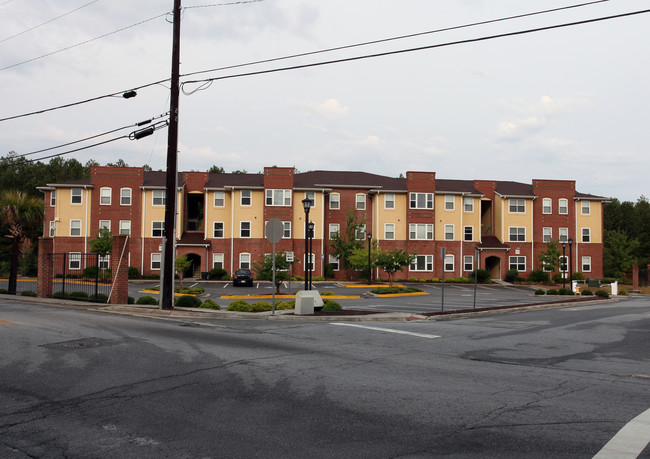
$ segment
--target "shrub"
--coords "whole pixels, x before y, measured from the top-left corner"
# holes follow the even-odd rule
[[[469,274],[469,278],[473,281],[476,275],[477,282],[483,283],[489,281],[490,279],[490,275],[488,270],[483,269],[479,269]]]
[[[182,308],[199,308],[202,302],[199,298],[192,296],[180,296],[175,299],[174,306]]]
[[[558,284],[562,283],[564,278],[563,279],[562,273],[557,273],[555,274],[554,274],[552,279],[554,283]]]
[[[585,280],[585,277],[583,273],[581,272],[574,272],[572,275],[572,280]]]
[[[422,290],[418,288],[414,287],[378,287],[371,290],[372,293],[380,295],[383,294],[391,294],[408,293],[421,292]]]
[[[627,295],[627,291],[623,289],[619,289],[619,290],[618,294],[621,295]]]
[[[549,275],[548,273],[543,271],[544,270],[532,270],[528,278],[528,281],[533,282],[539,282],[548,283],[549,281]]]
[[[316,277],[312,277],[312,281],[323,281],[326,279],[322,276],[314,276]]]
[[[470,280],[471,279],[461,276],[457,278],[456,278],[455,282],[460,283],[468,283]]]
[[[330,291],[324,291],[319,294],[322,296],[334,296],[335,294],[334,292]]]
[[[597,290],[595,293],[595,295],[601,298],[609,298],[609,294],[607,291],[603,290]]]
[[[519,276],[519,273],[517,269],[512,269],[508,270],[506,275],[505,277],[505,281],[511,283],[515,282]]]
[[[594,295],[592,291],[588,289],[584,289],[583,291],[582,289],[581,295],[586,296],[592,296]]]
[[[135,299],[133,297],[129,296],[128,296],[127,300],[127,304],[135,304]]]
[[[325,299],[324,304],[321,310],[323,312],[335,312],[342,311],[342,308],[338,302],[329,299]]]
[[[221,309],[219,305],[213,300],[212,299],[208,299],[200,305],[200,308],[204,308],[208,309],[219,310]]]
[[[270,303],[262,301],[258,301],[252,304],[251,303],[251,308],[252,312],[257,312],[270,311],[272,310],[272,306]]]
[[[131,266],[129,266],[128,269],[128,278],[131,279],[136,279],[140,277],[140,273],[137,267]]]
[[[150,296],[141,296],[136,302],[136,304],[141,305],[158,305],[158,301],[154,298]]]
[[[555,289],[550,289],[547,291],[547,295],[558,295],[558,291]]]
[[[542,289],[539,289],[535,290],[535,295],[545,295],[546,292]]]
[[[62,299],[67,298],[71,295],[67,292],[59,291],[53,293],[53,298]],[[6,294],[6,291],[5,292]]]
[[[201,287],[202,286],[197,286],[190,288],[182,288],[181,290],[180,286],[176,286],[175,288],[175,292],[178,293],[190,294],[195,295],[203,294],[205,292],[205,288]]]
[[[456,280],[456,279],[452,277],[445,277],[444,280],[445,282],[449,282],[449,283],[457,281]]]
[[[223,278],[227,273],[226,269],[220,268],[214,268],[210,270],[208,274],[210,279],[215,279],[219,280]]]
[[[21,292],[21,296],[32,297],[36,297],[37,295],[37,293],[33,291],[29,290],[28,290]]]
[[[72,298],[81,298],[86,299],[90,296],[85,292],[81,291],[72,291],[69,296]]]
[[[285,310],[294,309],[295,307],[295,300],[285,301],[287,302],[282,301],[276,302],[276,310]]]
[[[231,303],[230,303],[226,309],[228,311],[247,312],[251,312],[252,310],[251,305],[245,301],[243,300],[237,300]]]
[[[98,293],[97,295],[94,295],[89,298],[94,302],[101,303],[107,303],[108,299],[108,296],[102,293]],[[127,298],[127,302],[128,304],[128,300]]]
[[[407,281],[412,282],[417,282],[417,278],[413,277],[409,277],[407,280]]]
[[[431,282],[434,283],[439,283],[440,281],[440,279],[436,277],[435,277],[431,279]]]
[[[561,295],[573,295],[573,291],[570,289],[565,288],[561,288],[558,290],[558,294]]]
[[[84,278],[92,278],[92,279],[96,278],[96,277],[98,273],[98,267],[96,266],[89,266],[83,269],[82,276]]]
[[[332,264],[329,263],[325,265],[325,277],[329,279],[334,278],[334,270]]]
[[[158,274],[149,274],[147,275],[142,275],[141,278],[144,279],[160,279],[160,275]]]

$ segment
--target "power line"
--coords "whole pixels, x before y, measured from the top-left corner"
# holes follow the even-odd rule
[[[184,81],[181,85],[202,83],[202,90],[214,81],[228,79],[273,73],[347,62],[413,52],[457,45],[472,43],[538,32],[580,25],[648,13],[650,9],[603,17],[555,25],[493,35],[438,44],[378,53],[313,63],[273,69],[217,77],[198,80]],[[196,91],[188,92],[190,94]]]
[[[227,6],[252,3],[257,3],[265,1],[266,0],[243,0],[241,1],[235,1],[226,3],[214,4],[203,5],[189,6],[183,7],[183,9],[206,8],[208,7]]]
[[[54,18],[25,30],[21,32],[0,40],[0,43],[2,43],[16,37],[36,29],[42,26],[64,17],[96,2],[100,0],[94,0],[79,7]]]

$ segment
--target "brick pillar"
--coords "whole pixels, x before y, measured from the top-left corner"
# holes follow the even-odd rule
[[[128,300],[128,260],[129,246],[126,235],[115,235],[113,239],[112,249],[110,258],[111,266],[113,288],[110,300],[110,304],[127,304]],[[123,257],[120,265],[120,258],[123,253]]]
[[[633,287],[632,287],[634,291],[638,291],[639,289],[639,265],[635,265],[631,268],[633,268],[632,279],[633,283]]]
[[[52,297],[53,275],[54,269],[53,244],[53,238],[39,238],[38,257],[37,291],[37,296],[43,298],[48,297]]]

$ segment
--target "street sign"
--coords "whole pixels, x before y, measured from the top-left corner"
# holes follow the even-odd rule
[[[281,220],[277,218],[271,218],[266,224],[266,237],[270,242],[275,243],[279,242],[282,239],[284,231],[284,226]]]
[[[290,251],[285,253],[285,258],[287,262],[292,263],[294,260],[294,252]]]

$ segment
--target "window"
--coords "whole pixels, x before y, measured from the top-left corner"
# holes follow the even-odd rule
[[[543,214],[551,214],[552,212],[552,199],[550,198],[545,198],[542,200]]]
[[[291,222],[289,221],[284,221],[282,222],[283,226],[283,238],[290,239],[291,239]]]
[[[164,222],[162,221],[153,221],[152,224],[152,237],[162,237],[164,232]]]
[[[568,242],[568,228],[559,228],[559,242]]]
[[[104,187],[100,189],[100,205],[111,205],[111,201],[112,189],[107,187]]]
[[[251,265],[251,254],[249,253],[240,253],[239,260],[239,265],[240,269],[250,269]]]
[[[71,191],[71,204],[82,204],[82,189],[80,188],[72,188]]]
[[[111,230],[111,221],[109,220],[99,220],[99,230],[105,229],[109,231]]]
[[[509,230],[509,241],[512,242],[525,242],[526,238],[526,228],[524,227],[510,227]]]
[[[546,243],[550,242],[552,239],[552,228],[550,227],[544,227],[543,230],[543,242]]]
[[[316,207],[315,192],[311,191],[307,192],[305,192],[305,199],[307,199],[311,200],[311,207],[312,209]]]
[[[362,193],[358,193],[357,195],[356,193],[356,209],[359,210],[365,210],[366,208],[366,195]]]
[[[562,198],[558,200],[558,210],[559,214],[563,214],[564,215],[568,214],[568,200],[564,198]]]
[[[472,241],[474,240],[473,233],[473,226],[465,226],[464,229],[464,240],[467,241]]]
[[[433,193],[410,193],[410,208],[415,209],[433,209]]]
[[[473,212],[474,210],[474,198],[468,197],[464,197],[464,201],[463,199],[464,205],[464,211],[467,212]]]
[[[526,270],[526,257],[524,256],[510,256],[509,259],[509,270],[516,270],[519,272],[525,272]]]
[[[340,209],[340,194],[338,193],[330,193],[329,198],[329,205],[330,209],[332,209],[336,210]]]
[[[509,212],[512,213],[525,213],[525,200],[523,199],[509,199]]]
[[[582,242],[585,243],[589,243],[590,241],[590,228],[582,228],[582,232],[581,230],[582,236]]]
[[[55,224],[56,225],[55,221],[50,221],[49,224],[49,237],[53,237],[55,236],[56,228]]]
[[[223,191],[215,191],[214,194],[214,207],[225,207],[225,192]]]
[[[50,194],[50,206],[53,207],[55,206],[56,202],[56,190],[52,190]]]
[[[582,268],[582,272],[590,272],[591,270],[591,257],[589,256],[583,256],[582,258],[582,262],[581,266]]]
[[[455,261],[455,256],[453,255],[445,255],[444,262],[444,271],[447,272],[452,272],[454,271]]]
[[[213,269],[215,268],[219,268],[223,269],[224,265],[224,254],[222,253],[214,253],[213,256]]]
[[[252,191],[250,190],[243,190],[241,191],[240,204],[243,206],[251,206],[252,204]]]
[[[474,257],[470,255],[468,257],[467,255],[462,258],[464,258],[464,262],[463,267],[464,271],[470,271],[470,272],[474,270],[473,266],[474,262]]]
[[[292,191],[289,189],[266,189],[266,206],[291,206],[291,197]]]
[[[329,224],[329,239],[332,239],[335,235],[339,234],[340,230],[340,224]]]
[[[449,225],[444,225],[444,239],[447,240],[454,240],[454,237],[455,229],[453,224]]]
[[[70,236],[81,236],[81,220],[70,220]]]
[[[416,256],[410,266],[410,271],[433,271],[433,255],[416,255]]]
[[[72,270],[77,270],[81,269],[81,253],[69,253],[69,269]]]
[[[433,240],[433,224],[409,224],[410,232],[409,238],[412,240]]]
[[[120,205],[126,206],[130,206],[132,202],[132,192],[131,188],[121,188],[120,193]]]
[[[309,271],[315,271],[315,257],[313,253],[312,253],[305,256],[305,265]]]
[[[214,222],[213,225],[213,238],[223,238],[224,236],[224,222]]]
[[[584,215],[589,215],[590,213],[590,201],[582,201],[581,204],[581,214]]]
[[[394,240],[395,238],[395,224],[391,223],[388,223],[384,224],[384,239],[387,240]]]
[[[333,255],[329,255],[329,263],[331,266],[333,271],[339,271],[340,267],[339,266],[339,257]]]
[[[98,268],[101,269],[109,269],[110,267],[110,255],[106,254],[102,255],[99,255],[98,260]]]
[[[240,221],[240,237],[243,238],[250,238],[251,236],[251,222],[246,221],[242,221],[241,223]]]
[[[455,208],[455,196],[451,195],[446,195],[444,196],[445,210],[452,210],[452,212]]]
[[[151,253],[151,270],[160,270],[161,268],[161,253]]]
[[[355,239],[358,240],[365,240],[366,236],[366,225],[361,225],[356,229],[355,234]]]
[[[119,234],[122,235],[126,235],[130,236],[131,234],[131,221],[129,220],[120,220],[119,225]]]
[[[153,194],[152,203],[155,206],[164,206],[166,203],[166,190],[153,190]]]
[[[394,209],[395,207],[395,194],[393,193],[386,193],[384,196],[384,208],[387,209]]]

